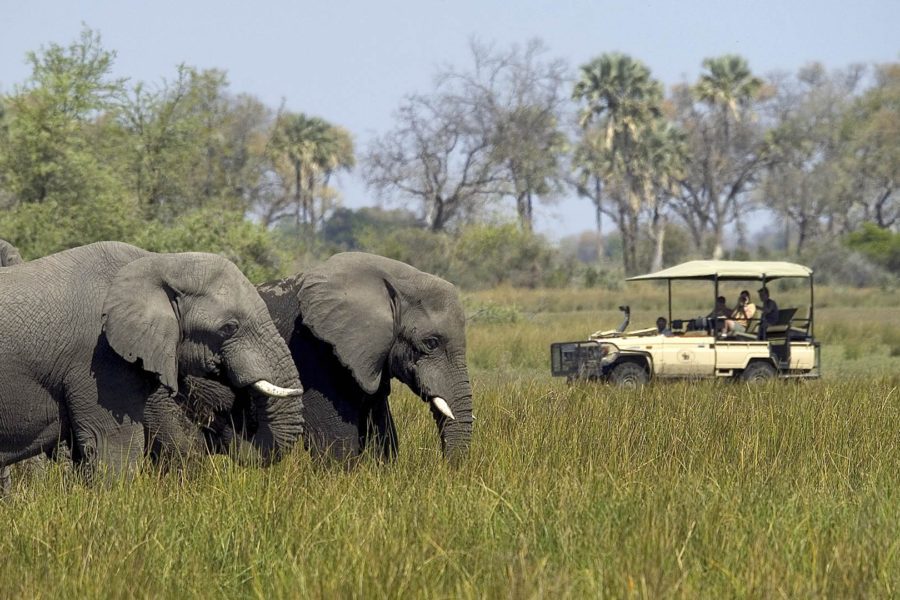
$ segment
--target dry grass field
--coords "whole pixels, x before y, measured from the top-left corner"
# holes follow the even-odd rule
[[[280,464],[265,470],[237,466],[224,457],[208,458],[161,475],[150,468],[131,482],[89,489],[73,481],[65,465],[51,465],[43,474],[17,472],[14,495],[0,503],[0,598],[425,598],[896,597],[900,592],[900,309],[883,290],[816,289],[816,335],[823,343],[823,379],[815,381],[773,382],[751,387],[733,382],[656,382],[642,389],[623,391],[602,384],[567,384],[549,376],[549,343],[584,338],[595,329],[615,327],[622,318],[616,306],[630,301],[634,325],[651,324],[665,305],[665,287],[629,284],[621,290],[497,290],[466,295],[470,366],[475,394],[476,427],[470,457],[458,467],[443,463],[431,418],[419,400],[397,385],[393,402],[401,440],[401,457],[388,467],[366,459],[353,470],[319,467],[299,448]],[[676,309],[694,317],[704,312],[708,292],[689,290]],[[808,304],[807,289],[778,291],[779,304]]]

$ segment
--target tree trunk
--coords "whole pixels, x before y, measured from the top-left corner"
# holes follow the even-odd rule
[[[654,209],[651,226],[651,230],[653,237],[654,245],[654,249],[650,271],[655,272],[663,269],[663,256],[665,232],[666,220],[659,211],[658,209]]]
[[[426,217],[426,221],[432,231],[436,232],[442,230],[444,225],[444,200],[438,197],[432,199],[431,209]]]
[[[714,225],[714,247],[712,257],[715,260],[721,260],[724,255],[724,249],[723,245],[724,241],[724,212],[718,205],[716,208],[716,219]]]
[[[599,178],[595,178],[595,192],[594,197],[597,238],[597,255],[598,263],[604,262],[605,258],[605,254],[603,244],[603,239],[602,224],[603,218],[601,198],[601,184]]]
[[[523,192],[518,195],[516,199],[517,203],[517,210],[520,222],[520,227],[523,232],[531,233],[533,229],[533,210],[531,194],[527,192]]]
[[[301,179],[300,164],[295,162],[295,224],[297,237],[299,240],[301,233],[301,207],[302,203],[301,192]]]

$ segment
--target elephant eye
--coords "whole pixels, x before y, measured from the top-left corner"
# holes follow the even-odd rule
[[[219,331],[220,335],[225,339],[229,338],[234,335],[237,331],[239,327],[238,323],[235,321],[229,321],[222,325]]]
[[[433,337],[428,337],[423,340],[424,346],[430,351],[436,350],[440,344],[440,339],[436,337],[432,336]]]

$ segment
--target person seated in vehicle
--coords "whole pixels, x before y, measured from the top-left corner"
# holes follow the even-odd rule
[[[659,333],[665,336],[674,336],[673,332],[667,327],[667,319],[661,316],[656,320],[656,325]]]
[[[761,309],[759,331],[759,339],[766,339],[767,328],[771,325],[777,324],[779,317],[779,310],[776,302],[771,298],[768,288],[764,286],[758,290],[761,303]]]
[[[725,296],[718,296],[716,299],[716,303],[714,309],[706,316],[709,318],[715,318],[722,317],[727,318],[731,317],[732,311],[727,305],[727,302]]]
[[[750,294],[748,290],[743,290],[739,296],[737,305],[731,312],[730,316],[725,321],[725,333],[728,334],[746,332],[749,325],[749,320],[756,314],[756,307],[750,300]]]

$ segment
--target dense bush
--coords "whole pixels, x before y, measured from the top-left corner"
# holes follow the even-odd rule
[[[203,251],[220,254],[235,263],[253,283],[274,279],[286,274],[287,254],[277,246],[271,232],[261,225],[245,220],[243,214],[207,208],[198,209],[184,215],[169,225],[154,221],[149,223],[130,241],[136,245],[155,252]]]
[[[825,284],[838,284],[859,287],[879,286],[884,287],[896,285],[896,278],[883,267],[875,263],[861,252],[848,248],[836,240],[828,240],[812,244],[798,257],[797,261],[810,267],[814,270],[816,283]]]
[[[455,234],[406,227],[386,231],[364,230],[357,241],[362,250],[406,262],[424,271],[443,277],[464,289],[484,289],[507,283],[515,287],[561,287],[572,283],[578,270],[575,260],[567,259],[543,236],[520,231],[515,224],[473,225],[461,229]]]
[[[900,274],[900,235],[879,227],[871,223],[864,223],[862,228],[847,235],[845,241],[846,247],[860,252],[873,261],[887,269],[894,274]]]

